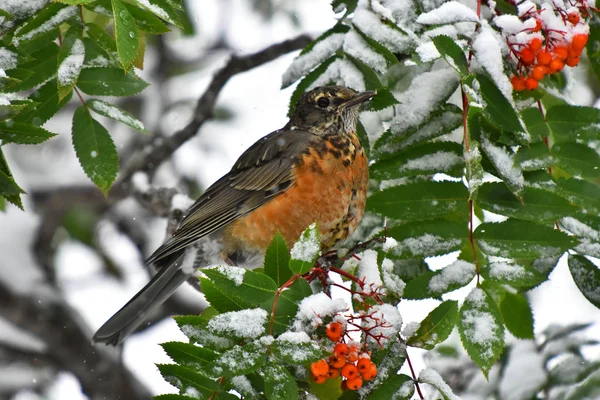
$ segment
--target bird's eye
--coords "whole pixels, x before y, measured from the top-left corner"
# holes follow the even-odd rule
[[[330,103],[329,99],[325,97],[322,97],[318,99],[317,104],[319,107],[324,108],[328,107]]]

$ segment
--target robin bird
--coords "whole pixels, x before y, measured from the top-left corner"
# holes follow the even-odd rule
[[[356,134],[359,105],[373,97],[375,93],[369,91],[358,93],[344,86],[317,87],[303,95],[288,123],[281,129],[273,132],[259,140],[243,153],[229,172],[206,190],[202,196],[188,209],[173,235],[146,260],[146,265],[155,265],[158,271],[149,283],[95,333],[93,341],[116,345],[131,333],[186,280],[194,273],[196,267],[227,263],[251,268],[262,265],[264,253],[277,231],[281,233],[290,247],[308,226],[316,221],[323,250],[328,250],[345,240],[356,228],[363,216],[368,182],[368,160]]]

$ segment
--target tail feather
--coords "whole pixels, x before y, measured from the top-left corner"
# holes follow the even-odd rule
[[[112,345],[116,345],[120,343],[142,323],[144,322],[148,315],[159,307],[166,299],[170,297],[179,286],[189,278],[190,274],[185,272],[181,269],[183,251],[175,255],[164,261],[165,267],[158,270],[158,272],[145,287],[140,290],[136,295],[105,323],[98,329],[93,338],[93,342],[100,342]]]

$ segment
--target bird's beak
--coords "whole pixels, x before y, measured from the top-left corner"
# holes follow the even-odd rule
[[[366,92],[361,92],[356,94],[354,97],[342,104],[342,107],[347,108],[349,108],[360,104],[371,99],[374,95],[375,97],[376,92],[372,91],[364,91]]]

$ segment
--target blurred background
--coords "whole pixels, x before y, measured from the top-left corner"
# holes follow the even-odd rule
[[[143,267],[143,261],[165,238],[167,219],[158,217],[131,197],[109,207],[98,190],[93,187],[78,164],[70,140],[71,116],[78,102],[74,99],[71,108],[47,122],[48,129],[61,135],[38,146],[4,146],[16,180],[29,193],[23,197],[25,212],[9,205],[0,218],[0,399],[30,400],[39,399],[87,399],[89,393],[121,393],[127,399],[148,398],[150,394],[171,393],[176,389],[163,380],[154,363],[170,362],[158,343],[185,339],[168,315],[200,312],[204,304],[201,294],[190,287],[182,287],[152,322],[126,341],[121,351],[91,346],[92,333],[147,282],[150,272]],[[123,161],[151,141],[171,135],[188,123],[198,98],[204,91],[215,71],[222,67],[231,54],[247,54],[302,33],[315,37],[335,24],[335,15],[328,0],[202,0],[187,3],[195,33],[188,37],[175,30],[148,43],[144,68],[139,74],[152,85],[134,99],[109,99],[141,119],[152,135],[143,135],[111,120],[100,118],[100,122],[111,132]],[[298,51],[230,79],[218,98],[216,116],[156,171],[151,185],[172,188],[194,199],[209,185],[228,171],[238,156],[259,138],[285,125],[290,96],[295,86],[280,91],[282,74]],[[538,332],[552,323],[596,322],[587,332],[592,338],[600,339],[600,312],[587,302],[576,289],[565,265],[561,263],[547,283],[531,292]],[[438,301],[402,302],[400,308],[405,322],[420,321]],[[573,100],[591,106],[594,100],[589,90],[583,86],[572,88]],[[472,288],[468,287],[452,294],[451,298],[462,299]],[[413,356],[417,369],[424,365],[416,348]],[[433,260],[431,264],[448,265],[447,260]],[[113,387],[117,376],[121,386]]]

